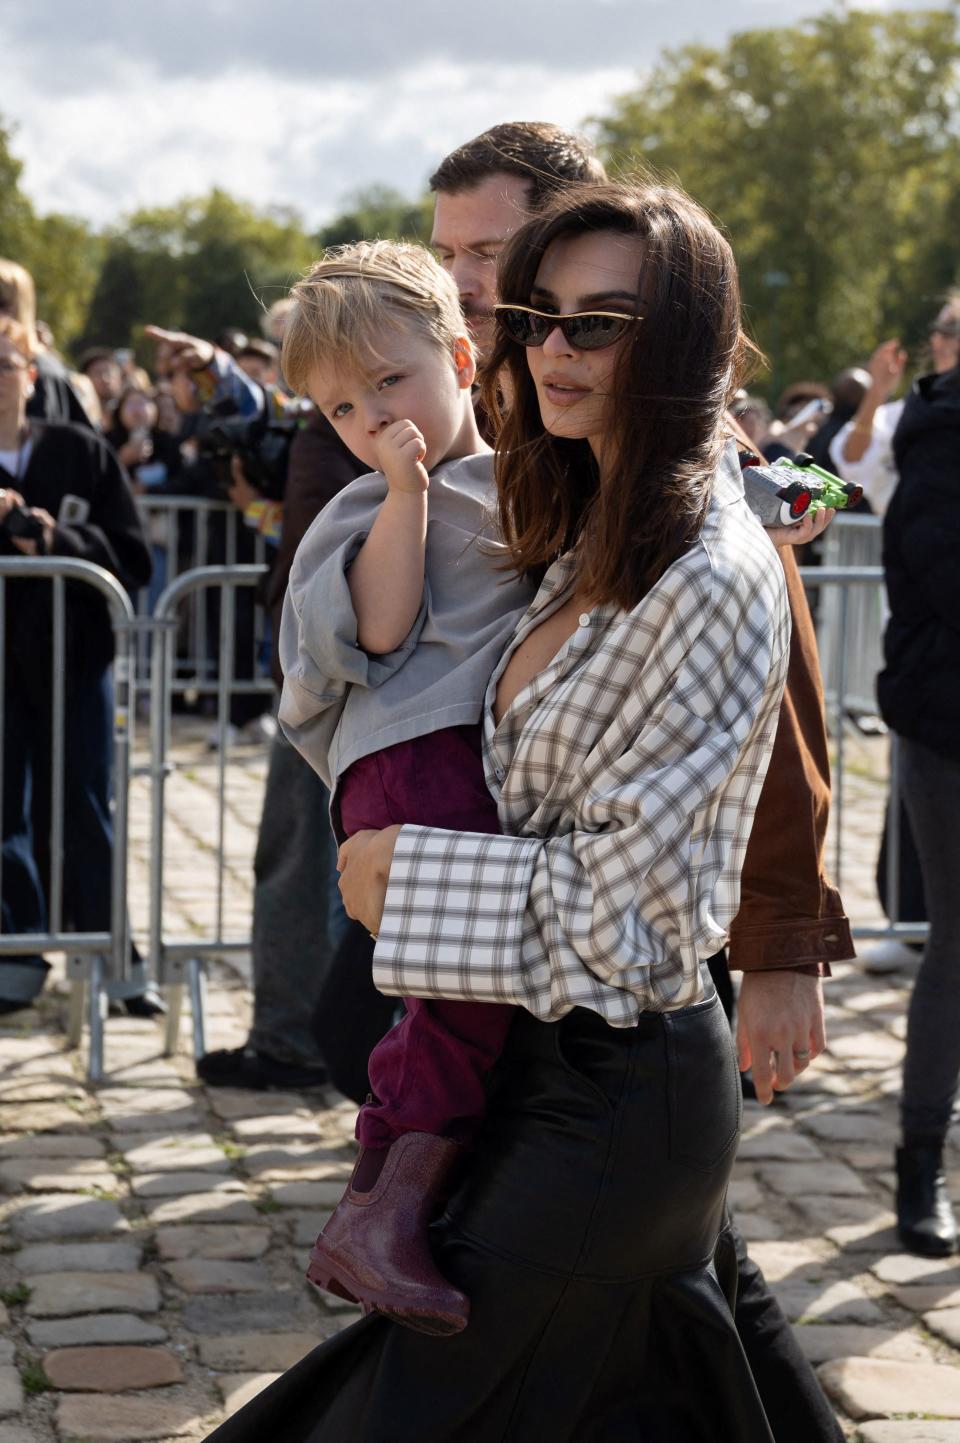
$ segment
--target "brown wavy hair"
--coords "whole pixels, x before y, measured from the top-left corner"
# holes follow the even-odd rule
[[[504,303],[528,304],[542,257],[556,238],[606,230],[640,238],[643,256],[637,283],[637,309],[643,320],[620,346],[604,422],[608,458],[601,474],[587,441],[558,438],[546,433],[523,348],[500,331],[483,379],[483,403],[499,430],[495,467],[500,525],[518,572],[539,579],[559,554],[576,547],[579,592],[592,603],[614,602],[630,610],[699,535],[709,505],[711,482],[723,444],[723,421],[728,398],[741,385],[757,352],[742,330],[739,282],[731,247],[704,210],[680,189],[642,181],[571,186],[513,235],[500,258],[499,295]],[[512,398],[506,410],[501,402],[504,392]]]

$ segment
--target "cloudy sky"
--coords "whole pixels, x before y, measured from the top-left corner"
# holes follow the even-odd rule
[[[609,98],[629,88],[663,48],[694,41],[719,42],[736,30],[789,23],[826,8],[816,0],[488,0],[470,5],[444,0],[159,0],[147,5],[123,0],[0,0],[0,117],[15,126],[14,151],[25,162],[24,187],[41,211],[64,210],[103,224],[131,209],[204,192],[214,183],[255,202],[293,205],[314,225],[331,218],[354,189],[379,182],[416,195],[439,157],[488,125],[508,119],[550,119],[571,128],[608,107]],[[895,0],[899,8],[932,8],[933,0]],[[859,8],[892,9],[892,3],[874,0]]]

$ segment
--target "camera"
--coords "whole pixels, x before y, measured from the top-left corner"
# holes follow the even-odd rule
[[[196,433],[198,456],[211,462],[219,490],[225,497],[231,484],[229,466],[231,457],[237,455],[241,460],[246,477],[252,486],[269,500],[282,501],[286,482],[290,445],[302,422],[304,413],[296,409],[293,415],[247,418],[204,413]]]
[[[0,536],[36,541],[38,553],[44,551],[44,523],[33,515],[26,506],[19,505],[11,508],[0,523]]]

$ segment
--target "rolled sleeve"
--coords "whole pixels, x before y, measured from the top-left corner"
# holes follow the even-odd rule
[[[737,879],[746,843],[742,818],[752,816],[769,756],[786,669],[789,626],[785,605],[771,618],[760,599],[739,609],[727,594],[703,626],[672,679],[647,653],[647,684],[661,694],[619,753],[588,767],[572,830],[548,838],[496,837],[405,827],[399,834],[374,961],[374,982],[384,992],[427,997],[460,997],[522,1006],[544,1020],[555,1020],[579,1005],[599,1012],[614,1026],[632,1026],[643,1009],[683,1006],[700,995],[699,959],[717,948],[736,909]],[[677,634],[664,633],[653,650],[663,664],[683,650]],[[711,915],[705,899],[716,892],[721,922]],[[680,603],[691,619],[697,609],[688,595]]]

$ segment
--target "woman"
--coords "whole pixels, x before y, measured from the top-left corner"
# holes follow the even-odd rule
[[[379,937],[374,963],[378,987],[390,993],[508,1002],[522,1008],[495,1073],[488,1119],[434,1240],[442,1271],[471,1298],[471,1324],[454,1338],[430,1339],[372,1315],[321,1347],[212,1435],[220,1443],[273,1437],[285,1443],[409,1443],[659,1439],[771,1443],[714,1263],[738,1131],[739,1083],[728,1032],[715,995],[706,995],[698,960],[716,950],[737,907],[739,870],[774,731],[789,637],[783,573],[743,500],[736,457],[723,450],[723,409],[746,360],[731,250],[704,213],[680,192],[650,187],[594,186],[570,191],[516,233],[502,260],[500,338],[490,368],[513,398],[496,463],[500,524],[517,566],[541,585],[489,685],[483,719],[486,771],[505,835],[486,836],[413,826],[357,834],[341,851],[346,908]]]
[[[960,587],[958,580],[960,473],[960,315],[953,324],[953,365],[920,379],[906,398],[892,444],[899,481],[884,519],[884,559],[890,614],[884,645],[886,664],[877,681],[883,718],[900,739],[901,795],[917,850],[931,928],[910,1001],[901,1110],[902,1144],[897,1151],[897,1215],[900,1240],[908,1252],[939,1257],[957,1250],[957,1227],[943,1174],[943,1151],[960,1077],[960,911],[956,897],[960,861],[957,820],[960,797]]]
[[[87,560],[107,569],[131,591],[148,583],[150,572],[149,556],[127,478],[107,444],[88,428],[27,420],[27,404],[36,379],[32,335],[17,321],[0,315],[0,556],[46,555]],[[45,934],[48,924],[47,896],[53,864],[48,846],[54,797],[51,784],[53,611],[49,581],[9,579],[6,589],[2,757],[3,829],[2,905],[4,933]],[[68,582],[66,596],[65,689],[63,905],[66,927],[83,932],[110,931],[113,834],[110,789],[113,716],[113,631],[105,602],[89,585]],[[0,1014],[28,1006],[42,990],[49,964],[37,953],[0,960]],[[150,1016],[164,1009],[156,992],[146,985],[144,965],[133,949],[130,980],[108,984],[109,998],[132,1015]]]
[[[113,419],[113,423],[105,438],[130,476],[135,491],[142,493],[157,487],[169,492],[182,466],[179,443],[175,435],[159,426],[159,405],[145,392],[135,387],[129,387],[121,394]]]

